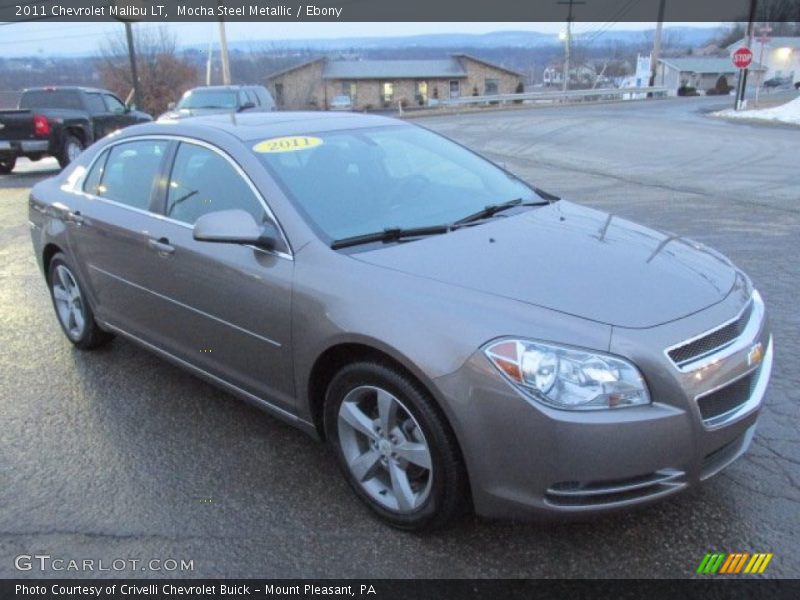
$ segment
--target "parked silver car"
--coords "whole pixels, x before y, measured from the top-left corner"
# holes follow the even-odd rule
[[[118,333],[331,444],[353,491],[376,513],[395,527],[418,530],[442,525],[467,505],[492,518],[587,514],[652,502],[708,479],[746,451],[751,440],[771,370],[773,350],[764,304],[748,278],[724,257],[706,246],[548,195],[465,148],[423,128],[387,118],[343,113],[267,113],[217,116],[130,127],[95,144],[64,172],[33,187],[29,211],[34,250],[50,290],[58,319],[69,340],[80,349],[95,348]]]

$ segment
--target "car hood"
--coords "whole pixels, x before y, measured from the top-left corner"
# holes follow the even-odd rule
[[[619,217],[564,201],[510,216],[496,217],[490,222],[413,242],[398,244],[351,255],[356,259],[381,267],[531,304],[620,327],[645,328],[669,322],[699,311],[724,299],[735,284],[738,271],[724,256],[702,245],[684,238],[648,228]]]

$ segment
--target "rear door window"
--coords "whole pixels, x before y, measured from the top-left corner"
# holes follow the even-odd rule
[[[95,195],[141,210],[148,210],[156,181],[168,144],[166,140],[141,140],[117,144],[107,151],[108,155],[104,165],[100,167],[103,157],[97,161],[86,179],[84,190]],[[95,176],[95,169],[99,170]]]

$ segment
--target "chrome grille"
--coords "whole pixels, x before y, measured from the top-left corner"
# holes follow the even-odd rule
[[[737,409],[749,399],[754,390],[757,379],[757,372],[753,371],[747,375],[738,379],[727,385],[709,394],[699,397],[697,401],[702,419],[707,424],[713,424],[723,419],[725,415]]]
[[[748,324],[753,308],[753,302],[749,302],[746,308],[735,320],[720,327],[703,336],[669,350],[668,354],[671,360],[680,368],[690,364],[695,361],[719,351],[734,342],[742,333]]]

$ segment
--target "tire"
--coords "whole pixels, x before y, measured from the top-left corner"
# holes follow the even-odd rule
[[[61,149],[57,157],[60,167],[64,168],[72,162],[83,150],[84,146],[80,139],[73,135],[67,134],[64,138],[62,144]]]
[[[95,320],[94,315],[74,269],[71,267],[62,253],[56,253],[50,261],[47,280],[50,293],[57,319],[67,338],[78,348],[84,350],[89,350],[97,348],[107,343],[112,339],[113,335],[99,328]]]
[[[332,379],[326,395],[324,424],[326,434],[345,477],[357,496],[382,520],[393,527],[408,531],[425,531],[441,527],[461,512],[468,497],[467,475],[454,434],[429,395],[417,382],[390,366],[377,362],[358,362],[345,367]]]
[[[0,159],[0,174],[10,174],[15,167],[17,158],[12,156],[8,158]]]

